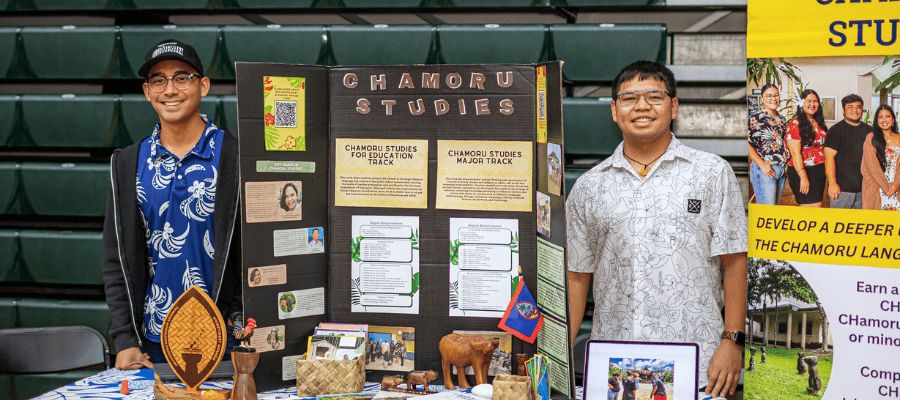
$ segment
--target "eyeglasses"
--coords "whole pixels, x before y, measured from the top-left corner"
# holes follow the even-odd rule
[[[763,97],[767,99],[781,98],[779,94],[775,94],[773,95],[764,95]]]
[[[616,100],[621,106],[626,108],[631,107],[637,104],[641,96],[642,96],[649,105],[659,105],[663,103],[667,95],[671,96],[666,90],[653,89],[639,92],[633,91],[622,92],[616,95]]]
[[[180,73],[171,77],[159,76],[155,76],[147,79],[146,81],[151,90],[155,92],[161,92],[165,90],[170,79],[178,90],[185,90],[190,87],[192,78],[200,75],[191,73]]]

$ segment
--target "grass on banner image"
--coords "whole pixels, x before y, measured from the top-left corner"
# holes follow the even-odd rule
[[[766,364],[760,364],[761,352],[757,350],[755,372],[745,372],[744,388],[752,388],[752,390],[745,390],[744,395],[745,400],[762,399],[780,399],[784,400],[793,399],[804,399],[808,400],[821,399],[822,395],[817,396],[807,394],[808,374],[800,375],[797,369],[797,353],[802,351],[807,355],[814,355],[818,357],[818,367],[822,385],[821,393],[825,394],[831,372],[833,359],[833,354],[819,354],[814,351],[807,350],[766,347],[767,359]],[[759,346],[748,344],[745,354],[745,359],[749,361],[751,355],[749,350],[750,346],[759,348]]]

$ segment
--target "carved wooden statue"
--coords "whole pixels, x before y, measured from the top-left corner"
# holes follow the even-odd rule
[[[752,372],[755,371],[755,365],[756,353],[757,351],[755,347],[750,347],[749,350],[751,355],[750,356],[749,363],[748,372]]]
[[[803,358],[804,363],[807,365],[809,373],[808,380],[808,384],[807,393],[811,395],[820,395],[822,386],[821,380],[819,376],[817,365],[819,359],[815,356],[808,356]]]
[[[257,395],[255,381],[252,375],[259,361],[259,354],[249,343],[256,325],[255,319],[249,318],[245,327],[235,334],[236,339],[241,340],[241,345],[234,347],[232,351],[232,360],[235,370],[233,390],[231,400],[257,400]]]
[[[516,357],[517,371],[517,375],[522,376],[527,376],[527,372],[526,363],[528,358],[528,354],[517,354]]]
[[[438,345],[442,358],[442,366],[444,377],[444,384],[447,389],[454,390],[451,373],[451,365],[456,367],[459,380],[459,386],[464,389],[472,388],[465,376],[465,367],[472,365],[475,374],[477,384],[487,383],[487,371],[491,361],[494,350],[499,346],[499,340],[495,339],[487,341],[479,337],[451,334],[443,337]]]
[[[760,364],[765,364],[766,362],[766,347],[762,346],[760,349],[761,353],[761,359]]]
[[[803,352],[798,352],[797,366],[796,367],[799,375],[805,375],[807,371],[807,365],[803,362],[803,358],[806,357],[805,353]]]

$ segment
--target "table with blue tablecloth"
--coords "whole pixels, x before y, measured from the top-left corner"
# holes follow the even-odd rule
[[[146,400],[153,399],[153,386],[155,382],[152,369],[128,370],[110,369],[41,395],[35,398],[39,400],[57,400],[61,399],[84,400],[115,399],[125,399]],[[316,399],[297,396],[296,385],[292,382],[291,386],[281,389],[260,393],[259,399]],[[201,385],[201,389],[215,389],[232,390],[232,380],[210,380]],[[363,392],[374,392],[379,390],[381,383],[372,383],[366,382]],[[121,385],[123,380],[128,380],[130,394],[120,394]],[[430,385],[430,391],[446,391],[444,387],[440,385]],[[580,399],[582,389],[578,386],[575,398]],[[176,381],[166,381],[165,383],[172,385],[181,385]]]

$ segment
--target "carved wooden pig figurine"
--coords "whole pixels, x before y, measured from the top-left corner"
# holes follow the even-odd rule
[[[450,334],[442,338],[439,344],[439,348],[442,358],[442,365],[445,384],[446,389],[454,390],[450,365],[456,366],[460,388],[467,389],[471,387],[465,376],[465,367],[472,365],[475,374],[477,384],[487,383],[487,371],[491,363],[493,352],[499,345],[499,340],[495,339],[487,341],[480,337],[470,336],[463,336],[456,334]]]
[[[426,371],[411,371],[407,376],[407,389],[418,390],[417,387],[418,383],[423,385],[423,392],[428,392],[429,387],[428,382],[437,378],[438,375],[435,371],[430,370]]]

